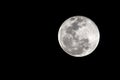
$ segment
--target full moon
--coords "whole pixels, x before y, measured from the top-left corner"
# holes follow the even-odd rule
[[[93,52],[96,48],[98,45],[100,38],[100,33],[97,26],[91,19],[84,16],[75,16],[71,17],[65,20],[60,27],[58,33],[58,41],[60,45],[60,46],[63,50],[65,52],[72,56],[77,57],[83,57],[88,55],[92,53],[93,53]]]

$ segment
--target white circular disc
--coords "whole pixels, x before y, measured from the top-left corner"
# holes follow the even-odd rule
[[[82,16],[75,16],[71,17],[65,20],[60,27],[58,33],[58,41],[62,49],[67,53],[72,56],[77,57],[83,57],[88,55],[94,51],[98,45],[100,38],[100,33],[96,24],[90,19],[86,17]],[[75,30],[71,30],[74,31],[75,35],[79,37],[76,37],[80,40],[84,38],[87,38],[89,41],[89,43],[85,45],[88,46],[88,47],[89,48],[85,49],[82,47],[81,46],[83,45],[79,45],[80,41],[79,42],[75,42],[75,41],[72,37],[72,43],[71,41],[72,48],[66,47],[66,46],[63,42],[63,37],[67,36],[68,37],[70,36],[68,35],[70,34],[66,33],[66,29],[67,31],[69,27],[74,26],[73,24],[76,23],[78,23],[76,24],[80,27]]]

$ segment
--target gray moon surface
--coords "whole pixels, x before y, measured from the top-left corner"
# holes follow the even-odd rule
[[[83,57],[88,55],[92,53],[93,53],[93,52],[97,47],[99,43],[100,39],[100,34],[99,30],[97,26],[91,19],[84,16],[74,16],[70,17],[63,22],[60,27],[58,33],[58,41],[63,51],[72,56],[77,57]]]

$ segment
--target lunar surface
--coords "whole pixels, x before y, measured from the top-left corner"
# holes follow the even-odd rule
[[[86,56],[93,52],[96,48],[98,45],[100,37],[100,35],[97,25],[90,19],[86,17],[82,16],[75,16],[71,17],[64,21],[62,25],[60,27],[58,33],[58,40],[61,47],[65,52],[72,56],[77,57],[81,57]]]

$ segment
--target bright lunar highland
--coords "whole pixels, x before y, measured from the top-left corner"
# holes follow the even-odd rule
[[[83,57],[88,55],[94,51],[98,45],[100,38],[100,33],[96,24],[90,19],[86,17],[82,16],[75,16],[71,17],[65,20],[60,27],[58,33],[58,40],[61,47],[65,52],[72,56],[77,57]]]

